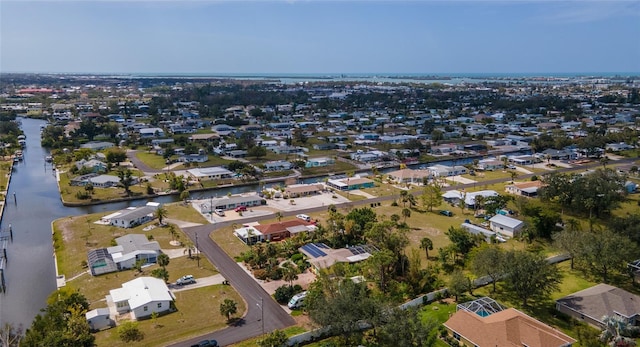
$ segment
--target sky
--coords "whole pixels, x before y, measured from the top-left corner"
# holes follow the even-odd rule
[[[548,73],[640,72],[640,0],[612,1],[542,1],[519,0],[503,1],[341,1],[337,0],[209,1],[202,0],[182,1],[157,0],[123,1],[112,0],[94,1],[44,1],[0,0],[0,72],[115,73],[289,74],[386,73],[460,74],[465,73]]]

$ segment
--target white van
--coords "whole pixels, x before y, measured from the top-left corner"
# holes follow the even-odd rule
[[[305,214],[299,214],[297,215],[296,216],[296,217],[305,221],[310,222],[311,220],[310,216],[309,216]]]
[[[304,291],[293,296],[288,303],[289,310],[290,309],[297,309],[301,307],[303,305],[305,297],[306,297],[307,293],[308,292]]]

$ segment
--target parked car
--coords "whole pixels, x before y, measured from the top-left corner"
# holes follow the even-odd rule
[[[191,284],[196,282],[194,277],[192,276],[194,275],[187,275],[183,276],[176,281],[176,284],[179,285]]]
[[[203,340],[195,344],[190,347],[217,347],[218,345],[217,341],[215,340]]]
[[[448,210],[442,210],[441,209],[440,214],[446,216],[451,217],[453,216],[453,212],[452,212]]]
[[[234,211],[237,212],[243,212],[247,210],[247,207],[245,206],[239,206],[235,208]]]
[[[298,218],[308,222],[312,221],[311,220],[311,217],[305,214],[299,214],[295,216]]]
[[[216,209],[215,208],[214,213],[220,216],[225,216],[225,214],[224,210],[220,209]]]
[[[287,306],[291,309],[297,309],[301,307],[304,303],[305,298],[308,292],[304,291],[293,296],[289,301]]]

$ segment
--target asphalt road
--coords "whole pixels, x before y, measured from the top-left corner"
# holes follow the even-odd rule
[[[189,346],[204,339],[216,339],[221,346],[234,343],[260,335],[264,332],[268,332],[278,329],[282,329],[295,324],[295,320],[251,277],[208,236],[214,230],[231,224],[231,222],[224,222],[211,225],[205,225],[187,228],[184,231],[195,244],[197,234],[198,247],[201,253],[209,259],[223,276],[229,281],[231,286],[244,298],[248,309],[242,320],[235,325],[209,334],[178,343],[172,346]]]
[[[249,309],[239,324],[202,336],[171,345],[176,347],[189,346],[204,339],[216,339],[222,346],[242,341],[277,329],[281,329],[295,324],[294,319],[275,302],[265,290],[251,277],[208,236],[217,229],[222,228],[242,221],[237,220],[186,228],[183,230],[196,245],[196,234],[199,251],[216,266],[218,270],[244,299]],[[335,207],[360,206],[399,198],[399,194],[392,196],[385,196],[339,204]],[[459,184],[443,190],[471,188],[477,185],[489,185],[510,180],[502,178],[467,184]],[[290,216],[302,213],[311,213],[327,210],[326,205],[312,208],[281,212],[283,216]],[[572,168],[559,168],[554,172],[562,172],[579,171],[600,166],[599,162]],[[633,162],[639,158],[628,158],[611,162],[612,165]],[[273,215],[268,215],[250,218],[253,221],[272,219]],[[543,173],[527,174],[518,176],[519,180]],[[260,303],[262,297],[265,312],[261,311]],[[260,319],[264,313],[264,320]]]

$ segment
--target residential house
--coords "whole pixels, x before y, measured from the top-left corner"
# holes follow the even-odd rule
[[[441,144],[443,145],[433,146],[431,148],[431,152],[432,154],[441,155],[450,154],[457,150],[458,146],[454,144]]]
[[[89,149],[94,151],[98,151],[114,147],[114,143],[110,142],[98,141],[94,141],[92,142],[88,142],[81,145],[80,144],[80,148]]]
[[[322,270],[330,267],[337,263],[356,263],[367,259],[379,249],[372,245],[361,245],[337,249],[333,249],[322,243],[309,243],[299,248],[298,250],[307,257],[307,260],[312,266],[311,270],[317,273]]]
[[[499,214],[495,214],[489,221],[491,230],[492,230],[501,235],[508,238],[512,238],[518,236],[524,226],[524,222],[514,218]]]
[[[338,190],[347,191],[366,188],[371,188],[375,186],[374,181],[366,178],[359,177],[358,175],[354,177],[341,179],[331,179],[327,181],[327,186]]]
[[[74,178],[70,181],[70,185],[74,186],[78,186],[91,185],[97,188],[107,188],[114,187],[118,186],[120,182],[120,178],[116,176],[112,175],[99,175],[94,173],[94,174],[83,175]],[[137,184],[137,178],[133,178],[133,184]]]
[[[262,234],[262,241],[279,241],[290,237],[292,233],[307,232],[315,231],[316,226],[312,223],[296,218],[297,219],[262,225],[257,225],[253,227]]]
[[[164,130],[161,128],[153,127],[155,128],[143,128],[138,130],[139,134],[140,134],[140,138],[144,139],[151,138],[157,138],[164,137],[165,135]]]
[[[320,193],[324,188],[322,184],[298,184],[294,185],[290,185],[285,188],[285,194],[290,198],[294,198],[313,195]]]
[[[513,194],[528,197],[537,197],[538,191],[544,184],[540,181],[530,181],[528,182],[515,182],[511,185],[507,185],[505,188],[507,192]]]
[[[248,245],[252,245],[256,243],[264,241],[264,235],[252,225],[246,225],[234,230],[234,235],[240,239],[243,242]]]
[[[459,341],[462,345],[472,347],[520,347],[524,346],[531,347],[571,347],[577,340],[513,308],[506,308],[490,298],[484,297],[476,300],[458,305],[457,310],[443,325],[452,337]]]
[[[157,256],[161,253],[161,249],[157,241],[151,241],[147,239],[146,235],[140,234],[129,234],[115,239],[117,246],[108,247],[107,250],[119,270],[129,269],[134,268],[137,262],[143,260],[145,264],[155,263],[157,260]]]
[[[171,310],[171,306],[175,298],[162,279],[150,277],[140,277],[131,281],[123,283],[121,288],[110,290],[110,294],[106,296],[106,300],[114,315],[120,315],[130,312],[130,318],[136,320],[150,316],[155,312],[161,313]]]
[[[431,174],[432,176],[437,177],[442,177],[455,176],[465,174],[469,171],[465,166],[450,166],[437,164],[432,166],[427,167],[427,169]]]
[[[322,167],[329,166],[335,164],[335,160],[333,158],[325,157],[321,157],[317,158],[310,158],[306,160],[305,166],[306,168],[317,167]]]
[[[231,178],[235,175],[233,172],[226,169],[222,167],[209,167],[205,168],[196,168],[187,170],[187,173],[192,177],[197,180],[211,180]]]
[[[232,150],[226,152],[226,156],[233,158],[245,158],[248,154],[249,153],[245,150]]]
[[[97,173],[106,172],[107,170],[107,165],[103,162],[99,160],[93,159],[88,160],[82,159],[75,163],[76,168],[78,169],[87,168],[91,170],[92,172]]]
[[[140,207],[132,207],[119,211],[108,216],[103,217],[103,219],[108,219],[109,224],[115,226],[123,228],[132,228],[155,219],[155,213],[159,206],[157,203],[148,203],[147,205]]]
[[[556,309],[561,312],[569,315],[576,319],[587,323],[600,329],[605,327],[602,317],[609,316],[616,316],[624,319],[629,325],[634,326],[640,325],[640,296],[631,293],[619,288],[606,284],[598,284],[591,287],[566,296],[556,301]]]
[[[207,154],[202,153],[194,154],[196,153],[192,154],[186,154],[180,155],[178,159],[176,159],[180,162],[197,163],[202,163],[207,162],[209,158]]]
[[[293,164],[288,161],[281,160],[277,161],[270,161],[263,164],[264,166],[265,171],[279,171],[290,170],[293,168]]]
[[[422,184],[425,178],[432,178],[432,173],[427,170],[402,169],[386,173],[389,178],[397,183]]]
[[[495,159],[483,159],[478,161],[477,168],[478,170],[487,171],[501,170],[504,169],[504,164],[502,161]]]
[[[209,213],[217,209],[226,210],[231,210],[236,208],[240,206],[251,207],[265,205],[267,201],[257,195],[238,195],[236,196],[225,197],[219,198],[214,198],[204,201],[200,206],[201,213]]]

